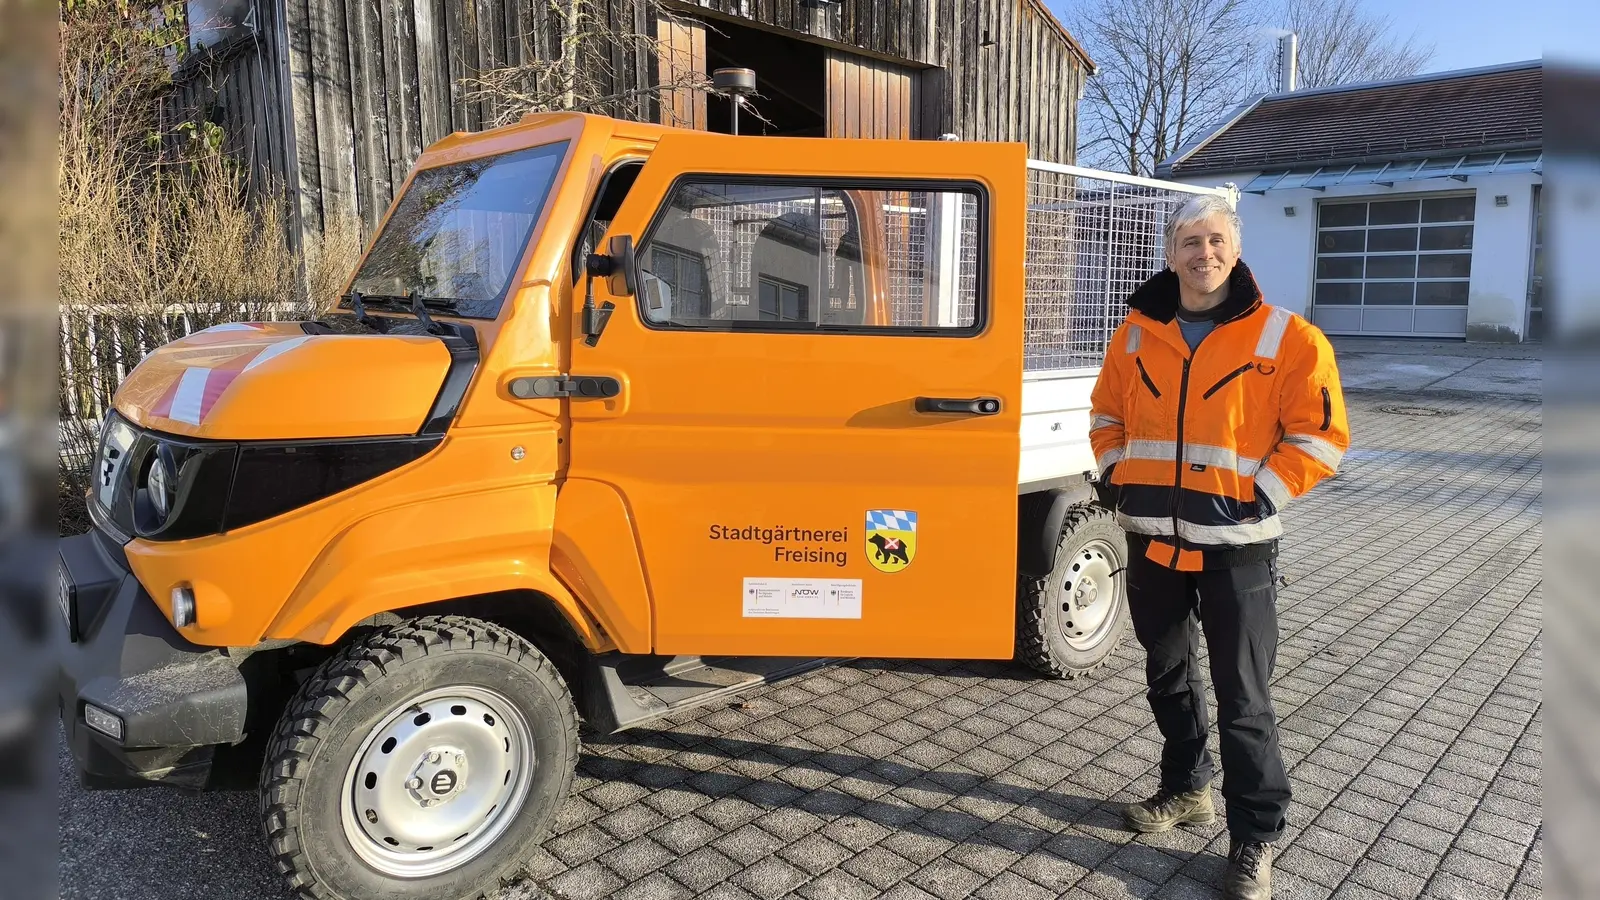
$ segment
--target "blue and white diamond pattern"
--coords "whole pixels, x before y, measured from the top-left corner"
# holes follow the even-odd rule
[[[868,531],[890,531],[915,532],[917,527],[917,513],[913,511],[895,510],[868,510],[867,515],[867,525]]]

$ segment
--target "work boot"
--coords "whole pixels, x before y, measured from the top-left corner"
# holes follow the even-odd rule
[[[1246,842],[1230,841],[1229,861],[1224,881],[1224,900],[1271,900],[1271,870],[1273,855],[1272,845],[1259,842]]]
[[[1143,833],[1163,832],[1181,824],[1211,824],[1215,819],[1215,812],[1209,787],[1204,787],[1198,790],[1186,792],[1174,792],[1162,787],[1151,799],[1128,805],[1124,808],[1124,820],[1129,829]]]

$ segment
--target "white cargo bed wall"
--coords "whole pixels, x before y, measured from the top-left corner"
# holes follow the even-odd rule
[[[1217,194],[1236,206],[1237,190],[1231,187],[1207,188],[1030,160],[1026,260],[1025,371],[1023,388],[1019,490],[1027,491],[1080,482],[1095,475],[1095,460],[1088,440],[1090,396],[1108,340],[1127,314],[1126,297],[1164,264],[1163,226],[1170,213],[1195,194]]]

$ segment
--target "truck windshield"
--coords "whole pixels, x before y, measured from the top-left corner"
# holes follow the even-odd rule
[[[403,298],[412,290],[427,300],[440,300],[453,316],[491,319],[497,316],[566,155],[566,141],[504,154],[434,167],[418,172],[384,227],[350,287],[365,296]]]

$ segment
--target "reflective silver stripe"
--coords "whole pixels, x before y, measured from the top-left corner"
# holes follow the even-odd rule
[[[1319,436],[1303,434],[1287,434],[1283,439],[1284,443],[1294,445],[1336,473],[1344,454],[1336,445]]]
[[[1159,536],[1172,536],[1172,517],[1139,517],[1127,515],[1118,511],[1115,516],[1118,525],[1127,531],[1141,534]]]
[[[1142,329],[1136,325],[1129,325],[1125,344],[1126,352],[1130,354],[1137,352],[1139,349],[1141,341]]]
[[[1236,470],[1238,461],[1236,451],[1225,447],[1199,444],[1185,444],[1184,451],[1184,462],[1191,464],[1201,464],[1209,467]]]
[[[1273,307],[1259,339],[1255,352],[1256,357],[1275,359],[1278,355],[1282,340],[1292,315],[1288,309],[1281,307]]]
[[[1253,474],[1260,464],[1253,460],[1239,461],[1236,451],[1225,447],[1200,444],[1184,444],[1184,462],[1235,471],[1242,475]],[[1132,459],[1172,462],[1176,459],[1177,447],[1176,442],[1145,440],[1134,440],[1127,443],[1127,458]]]
[[[1274,515],[1255,523],[1245,523],[1221,526],[1202,526],[1180,519],[1178,525],[1179,535],[1182,539],[1200,544],[1219,545],[1244,545],[1279,537],[1284,533],[1279,516]]]
[[[1258,492],[1267,496],[1278,510],[1282,510],[1292,498],[1289,489],[1273,469],[1268,466],[1263,466],[1255,475],[1255,485]]]
[[[1200,544],[1219,546],[1234,546],[1254,543],[1282,536],[1283,532],[1282,523],[1278,516],[1274,515],[1260,522],[1218,526],[1203,526],[1179,519],[1178,524],[1178,535],[1184,540]],[[1127,531],[1150,536],[1171,537],[1173,533],[1173,519],[1169,517],[1140,517],[1118,512],[1115,516],[1118,525]]]
[[[1104,472],[1112,466],[1123,459],[1125,454],[1123,448],[1119,447],[1115,447],[1107,451],[1097,458],[1097,467],[1100,472]]]
[[[1176,442],[1168,441],[1140,440],[1132,440],[1127,442],[1127,458],[1170,462],[1176,460],[1177,450]]]
[[[1120,426],[1124,424],[1122,420],[1112,416],[1103,415],[1095,415],[1092,417],[1089,430],[1092,431],[1107,427]]]

